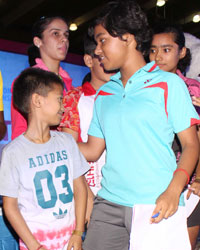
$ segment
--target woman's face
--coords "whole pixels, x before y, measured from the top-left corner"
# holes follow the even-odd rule
[[[177,45],[174,41],[174,34],[172,33],[160,33],[162,34],[157,34],[153,36],[149,57],[150,61],[155,61],[156,63],[162,70],[174,73],[176,73],[177,67],[179,60],[185,56],[185,46],[183,49],[179,50],[178,43]]]
[[[55,60],[60,62],[60,61],[64,60],[67,54],[69,45],[69,39],[68,41],[69,35],[69,30],[67,24],[61,19],[54,19],[46,28],[42,34],[42,39],[41,39],[37,37],[37,45],[35,41],[35,45],[39,47],[40,53],[42,59],[46,59]]]

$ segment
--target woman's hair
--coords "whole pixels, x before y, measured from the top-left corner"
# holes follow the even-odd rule
[[[152,33],[148,23],[147,18],[145,14],[135,0],[115,0],[107,3],[107,4],[100,13],[96,20],[94,22],[94,26],[100,24],[107,30],[110,35],[114,37],[118,37],[122,39],[122,36],[127,33],[133,34],[137,43],[136,49],[141,52],[145,55],[143,56],[148,55],[152,37]]]
[[[13,88],[13,101],[14,105],[23,115],[27,116],[27,115],[30,111],[30,99],[32,95],[32,94],[36,93],[42,96],[47,96],[48,92],[52,90],[54,90],[53,89],[55,85],[59,85],[63,88],[64,88],[63,83],[59,76],[52,72],[46,71],[39,68],[28,68],[21,72],[21,73],[17,79],[15,80]]]
[[[43,38],[43,33],[51,22],[57,19],[61,19],[62,20],[67,24],[67,20],[64,18],[60,16],[45,17],[43,16],[37,21],[33,24],[32,29],[32,39],[35,37],[37,37],[41,39]],[[28,53],[29,61],[30,66],[32,66],[36,64],[35,60],[36,58],[40,58],[40,53],[39,48],[32,43],[29,47],[27,53]]]
[[[184,46],[185,48],[185,37],[183,32],[180,26],[173,24],[174,25],[168,24],[162,24],[154,27],[153,32],[154,36],[156,34],[168,33],[172,33],[174,38],[174,42],[178,45],[180,51]],[[186,53],[185,57],[179,60],[177,67],[182,73],[185,73],[191,62],[191,56],[190,49],[188,48],[186,48]]]

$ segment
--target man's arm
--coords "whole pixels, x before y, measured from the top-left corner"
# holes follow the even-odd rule
[[[105,144],[105,140],[102,138],[97,137],[89,135],[88,137],[88,141],[85,143],[83,143],[79,142],[78,145],[80,150],[86,159],[87,161],[96,162],[102,154],[105,149],[106,145]]]
[[[61,130],[63,132],[64,132],[68,133],[72,135],[76,142],[78,141],[78,132],[75,131],[69,128],[62,127]]]
[[[192,173],[194,169],[198,159],[199,153],[199,142],[196,130],[196,126],[193,126],[179,133],[178,132],[178,137],[181,143],[182,149],[182,153],[178,165],[177,169],[181,169],[184,171],[177,171],[174,174],[172,179],[168,187],[158,198],[156,202],[156,207],[154,210],[152,216],[159,212],[159,217],[150,219],[151,223],[156,223],[160,222],[163,218],[167,219],[168,217],[173,215],[177,211],[179,202],[180,195],[188,180],[188,178]],[[185,174],[188,173],[188,177],[187,174]]]

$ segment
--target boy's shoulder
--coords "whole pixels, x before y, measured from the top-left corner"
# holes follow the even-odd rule
[[[67,142],[75,142],[75,141],[72,135],[68,133],[54,130],[51,130],[51,137],[54,137],[58,140],[62,140],[66,143]]]
[[[24,142],[24,138],[23,138],[24,136],[22,135],[20,135],[14,139],[7,144],[3,147],[3,152],[7,151],[8,152],[16,151],[16,150],[21,143]]]

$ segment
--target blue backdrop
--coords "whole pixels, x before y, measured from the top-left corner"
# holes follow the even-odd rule
[[[28,67],[29,67],[28,58],[26,55],[24,55],[13,53],[8,52],[0,51],[0,69],[2,74],[3,82],[3,94],[4,112],[4,116],[6,121],[7,127],[7,133],[3,140],[0,143],[0,148],[11,140],[11,120],[10,116],[11,94],[11,85],[14,79],[18,76],[21,71]],[[89,71],[90,70],[86,67],[62,62],[61,65],[64,69],[68,72],[72,79],[72,83],[73,87],[80,86],[84,77]]]

